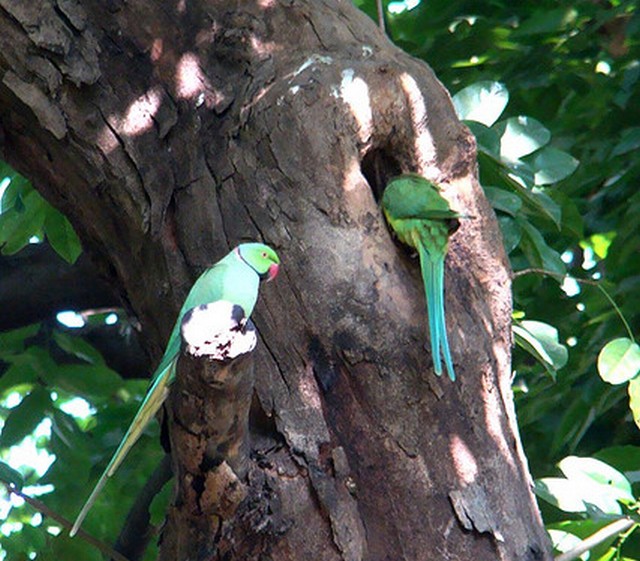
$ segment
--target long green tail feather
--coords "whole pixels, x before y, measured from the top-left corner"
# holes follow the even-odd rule
[[[435,265],[427,250],[419,243],[419,254],[423,281],[427,306],[427,311],[429,327],[429,334],[432,359],[436,375],[441,376],[442,372],[442,368],[440,356],[440,349],[439,326],[437,320],[437,292],[437,282],[435,274]]]
[[[73,537],[77,532],[100,492],[109,478],[113,475],[124,459],[131,448],[137,441],[145,428],[160,408],[168,395],[168,385],[175,375],[176,360],[172,360],[163,370],[159,370],[140,407],[120,444],[77,517],[69,535]]]
[[[434,278],[436,287],[435,291],[436,303],[434,312],[436,317],[435,321],[438,325],[439,339],[445,363],[450,379],[454,382],[456,378],[451,355],[448,340],[445,317],[446,318],[444,306],[444,254],[441,258],[437,258],[434,263]]]

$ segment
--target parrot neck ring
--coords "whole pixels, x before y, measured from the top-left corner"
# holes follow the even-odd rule
[[[234,248],[234,252],[240,260],[252,269],[257,273],[261,281],[265,280],[270,281],[276,278],[279,270],[279,264],[273,262],[269,267],[267,271],[263,272],[258,271],[242,254],[239,247]]]

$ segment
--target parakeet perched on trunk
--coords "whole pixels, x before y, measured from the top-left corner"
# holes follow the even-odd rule
[[[181,341],[180,329],[183,318],[188,311],[195,307],[218,301],[226,301],[241,307],[244,312],[245,318],[249,319],[257,300],[260,280],[272,280],[277,275],[280,261],[275,251],[265,245],[258,243],[246,243],[238,246],[226,256],[204,272],[196,281],[190,291],[179,313],[162,359],[153,376],[150,386],[142,403],[123,439],[78,516],[70,533],[71,536],[75,535],[96,498],[106,482],[115,472],[144,429],[160,408],[168,395],[169,387],[175,378],[177,361],[180,353]]]
[[[455,373],[448,342],[445,320],[444,299],[444,262],[448,247],[449,235],[457,229],[459,214],[451,210],[449,204],[440,194],[438,187],[423,177],[415,174],[405,174],[392,179],[385,188],[382,198],[382,210],[388,222],[400,241],[416,249],[419,256],[427,304],[432,358],[435,372],[439,377],[442,373],[441,351],[450,379],[455,382]]]

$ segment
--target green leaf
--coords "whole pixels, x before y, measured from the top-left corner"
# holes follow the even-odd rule
[[[514,33],[515,37],[531,35],[550,35],[563,29],[575,23],[578,14],[577,9],[573,8],[560,8],[552,10],[548,10],[542,9],[535,12],[518,27]]]
[[[633,341],[627,338],[618,338],[607,343],[600,352],[598,357],[597,364],[598,372],[600,376],[604,381],[614,385],[621,384],[628,381],[636,376],[640,371],[640,346]]]
[[[0,204],[0,211],[3,213],[11,209],[14,209],[19,212],[24,212],[24,197],[29,193],[33,191],[33,188],[28,180],[12,169],[6,176],[10,179],[10,183],[4,192]]]
[[[614,499],[635,503],[635,498],[632,492],[631,484],[624,475],[614,468],[602,461],[591,457],[586,457],[568,456],[562,460],[559,464],[560,469],[567,478],[583,484],[587,487],[597,486],[598,492],[605,494]]]
[[[502,234],[505,250],[507,254],[511,253],[520,242],[522,235],[522,230],[515,220],[509,216],[498,216],[498,221]]]
[[[5,462],[0,461],[0,481],[13,486],[18,490],[21,490],[24,485],[24,479],[21,473],[14,469]]]
[[[493,208],[511,215],[515,217],[522,207],[522,199],[517,195],[512,192],[496,187],[487,186],[483,188],[486,195]]]
[[[453,96],[453,102],[458,118],[465,121],[476,121],[489,127],[497,120],[504,110],[508,102],[509,96],[508,91],[504,85],[498,82],[490,81],[480,81],[465,88]]]
[[[558,275],[564,275],[566,272],[566,267],[558,253],[547,245],[541,233],[528,221],[518,218],[517,220],[523,231],[523,237],[520,246],[532,265],[552,272]]]
[[[583,540],[573,534],[561,530],[551,529],[547,529],[547,530],[552,542],[554,550],[563,553],[571,550],[583,543]],[[587,551],[581,555],[578,559],[587,560],[589,556],[589,552]]]
[[[578,166],[579,161],[566,152],[550,147],[545,147],[534,155],[533,162],[533,166],[535,170],[535,175],[534,179],[536,185],[547,185],[559,182],[573,173]]]
[[[534,185],[534,170],[528,163],[522,160],[502,160],[501,158],[500,164],[502,168],[501,172],[503,176],[515,184],[526,192],[530,192],[530,190]]]
[[[81,253],[82,249],[80,242],[73,228],[68,220],[64,215],[54,208],[50,207],[47,212],[47,215],[44,224],[44,232],[50,244],[57,253],[70,264],[73,264]]]
[[[0,393],[5,392],[19,386],[30,386],[36,383],[39,378],[46,379],[47,373],[54,370],[58,367],[47,351],[37,346],[31,346],[23,352],[4,358],[10,365],[6,372],[0,378]]]
[[[549,191],[544,191],[559,207],[558,215],[562,219],[555,225],[561,227],[562,234],[569,236],[575,240],[580,240],[584,238],[584,221],[576,202],[576,200],[569,197],[562,191],[556,189]],[[544,188],[535,188],[542,192]]]
[[[28,545],[30,551],[37,551],[42,550],[46,546],[47,540],[46,535],[42,527],[35,527],[29,524],[25,524],[22,529],[21,536]]]
[[[101,365],[105,365],[104,359],[98,350],[81,337],[72,335],[61,331],[55,331],[52,335],[57,345],[66,352],[90,364]]]
[[[535,205],[537,209],[542,211],[542,215],[552,220],[556,227],[560,228],[562,219],[562,209],[553,199],[538,187],[533,187],[530,192],[530,200],[535,201]]]
[[[17,391],[22,394],[27,393],[32,389],[38,378],[37,372],[28,365],[25,367],[20,363],[23,361],[14,361],[0,378],[0,396],[6,397],[9,392]]]
[[[551,137],[550,131],[535,119],[525,116],[513,117],[495,124],[492,128],[500,137],[500,154],[502,158],[512,161],[517,160],[539,149],[547,144]]]
[[[562,215],[561,208],[558,204],[545,194],[541,196],[542,190],[533,186],[533,170],[529,168],[528,164],[521,161],[504,163],[492,161],[488,155],[482,159],[489,162],[496,167],[497,176],[492,179],[499,179],[507,187],[513,190],[520,196],[530,213],[534,213],[550,220],[551,219],[559,230],[561,226],[560,220]]]
[[[500,139],[497,133],[493,129],[486,126],[481,123],[474,121],[465,121],[465,124],[475,136],[478,146],[478,150],[483,152],[498,160],[500,156]]]
[[[631,379],[628,385],[629,403],[629,407],[632,413],[634,421],[637,427],[640,428],[640,376],[635,378]]]
[[[564,405],[560,411],[557,410],[557,402],[554,402],[554,413],[561,414],[561,420],[558,425],[554,425],[551,442],[549,447],[554,457],[560,450],[566,447],[572,450],[577,446],[583,437],[585,432],[590,428],[594,421],[594,408],[592,404],[588,403],[580,396],[576,396],[572,400],[564,396],[563,405]],[[567,394],[560,394],[561,397]]]
[[[613,157],[625,154],[637,150],[640,146],[640,127],[632,127],[624,130],[622,133],[620,142],[612,149],[611,156]]]
[[[0,214],[0,245],[3,254],[8,255],[14,254],[28,244],[32,236],[41,236],[47,208],[47,204],[37,192],[33,190],[24,197],[24,211],[18,211],[14,208]]]
[[[18,353],[23,351],[25,347],[25,340],[37,335],[41,325],[37,323],[13,330],[0,333],[0,357],[3,357],[12,354]]]
[[[55,431],[56,435],[64,445],[71,449],[73,449],[78,440],[82,436],[82,432],[74,418],[56,407],[53,411],[52,420],[52,430]]]
[[[42,420],[46,413],[50,409],[51,401],[48,392],[41,388],[37,388],[28,395],[15,407],[11,409],[6,419],[4,426],[0,435],[0,447],[9,447],[19,442],[33,431]]]
[[[552,376],[560,369],[566,365],[568,358],[568,351],[566,347],[559,342],[557,329],[552,326],[542,322],[529,320],[524,320],[513,326],[516,343],[538,360]]]
[[[614,446],[600,450],[595,455],[598,459],[624,473],[626,478],[632,483],[640,481],[640,471],[636,471],[640,468],[640,447],[631,445],[624,445],[620,446]]]
[[[59,366],[48,374],[46,379],[50,385],[91,400],[96,397],[102,397],[106,395],[114,393],[122,388],[123,382],[121,377],[114,371],[107,367],[102,365],[81,364],[68,364]]]
[[[554,478],[550,477],[535,480],[534,485],[534,492],[538,496],[549,503],[566,512],[586,512],[587,508],[582,499],[582,490],[578,484],[563,478]]]
[[[565,512],[587,512],[593,517],[598,517],[604,515],[619,515],[623,512],[619,503],[609,489],[605,485],[587,484],[579,479],[553,478],[542,478],[534,482],[534,492],[541,498]]]

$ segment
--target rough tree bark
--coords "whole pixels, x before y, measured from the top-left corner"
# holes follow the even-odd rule
[[[207,531],[170,517],[159,557],[169,560],[187,538],[203,545],[201,559],[425,560],[519,560],[551,559],[515,424],[510,382],[510,279],[495,219],[476,181],[474,138],[456,119],[447,93],[427,66],[396,49],[351,3],[337,0],[176,1],[0,0],[0,105],[4,158],[30,178],[45,197],[69,216],[90,255],[140,321],[148,350],[158,358],[180,303],[196,274],[242,240],[261,239],[275,246],[284,261],[279,280],[263,290],[254,318],[260,338],[255,355],[255,397],[251,415],[252,461],[241,480],[247,496],[237,510],[218,512],[220,525]],[[454,208],[472,216],[453,237],[445,271],[448,324],[458,383],[434,377],[426,343],[426,314],[417,262],[391,238],[376,204],[387,178],[401,171],[416,171],[439,183]]]

